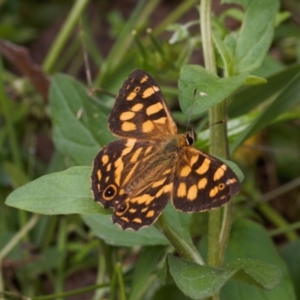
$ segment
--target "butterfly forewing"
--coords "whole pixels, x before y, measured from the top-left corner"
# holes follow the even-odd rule
[[[109,127],[112,133],[118,136],[123,137],[150,140],[163,140],[168,137],[177,133],[177,127],[170,113],[166,106],[162,92],[153,79],[147,74],[140,70],[135,70],[125,82],[120,90],[113,108],[109,117]]]

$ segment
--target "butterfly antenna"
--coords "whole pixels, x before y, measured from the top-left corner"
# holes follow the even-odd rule
[[[225,120],[221,120],[214,123],[210,124],[209,125],[202,128],[202,130],[210,128],[212,126],[219,124],[225,123]]]
[[[195,102],[195,98],[197,90],[197,88],[194,89],[192,104],[191,102],[191,106],[190,111],[188,118],[187,127],[186,126],[186,130],[187,132],[190,124],[192,111],[193,111],[193,107]]]

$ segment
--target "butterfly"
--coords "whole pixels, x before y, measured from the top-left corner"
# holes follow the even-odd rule
[[[135,70],[130,75],[121,88],[111,112],[108,121],[110,131],[121,139],[112,142],[103,147],[94,159],[92,175],[91,174],[92,190],[95,201],[102,204],[104,208],[113,208],[112,220],[124,229],[130,228],[137,231],[142,227],[151,225],[160,215],[170,199],[177,210],[185,212],[199,212],[222,206],[230,200],[240,189],[240,183],[236,175],[224,162],[193,147],[196,135],[191,131],[178,135],[176,124],[165,102],[162,92],[152,77],[142,70]]]

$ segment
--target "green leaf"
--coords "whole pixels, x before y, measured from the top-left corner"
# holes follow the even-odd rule
[[[88,95],[87,89],[83,87],[80,83],[68,76],[60,74],[53,77],[52,83],[50,89],[50,105],[53,124],[53,137],[55,145],[59,152],[63,153],[72,163],[79,165],[91,165],[92,162],[100,147],[112,140],[112,136],[107,127],[107,117],[109,109]]]
[[[263,62],[260,66],[260,67],[256,69],[252,72],[252,75],[258,76],[264,78],[270,77],[288,68],[280,61],[276,60],[276,58],[272,57],[271,54],[268,54],[265,58]]]
[[[179,88],[179,99],[181,108],[184,113],[193,114],[198,114],[207,110],[211,107],[219,103],[230,95],[244,83],[247,77],[246,73],[241,74],[238,76],[226,78],[221,78],[209,72],[201,66],[195,65],[187,65],[181,68],[180,78],[178,82]]]
[[[279,72],[267,78],[267,83],[263,85],[259,85],[255,86],[247,87],[239,91],[233,96],[233,100],[228,108],[228,115],[232,118],[247,114],[252,110],[259,105],[262,105],[264,101],[268,100],[272,97],[277,94],[288,85],[291,81],[300,71],[300,64],[296,64]]]
[[[119,246],[127,246],[152,245],[166,245],[170,242],[153,226],[141,228],[139,231],[127,230],[122,230],[117,224],[113,224],[111,216],[98,214],[93,214],[91,215],[83,215],[83,219],[90,228],[93,234],[98,237],[103,239],[107,244]]]
[[[300,263],[300,240],[296,240],[287,244],[282,250],[281,252],[281,256],[287,265],[288,268],[293,282],[296,294],[296,298],[300,300],[300,284],[299,286],[300,278],[300,267],[299,269]]]
[[[213,37],[213,41],[217,50],[217,54],[219,54],[222,60],[222,65],[221,63],[220,68],[224,69],[224,70],[228,76],[232,76],[234,73],[233,67],[234,65],[234,59],[233,54],[230,48],[226,43],[220,36],[219,38],[219,34],[214,33]]]
[[[235,272],[235,270],[230,270],[213,268],[208,266],[201,266],[189,261],[184,260],[170,255],[167,256],[168,261],[168,265],[170,273],[174,280],[176,284],[183,293],[193,299],[200,299],[214,295],[225,283]]]
[[[262,261],[254,259],[239,259],[236,261],[234,261],[225,265],[225,268],[234,269],[238,270],[238,272],[234,274],[233,279],[241,280],[256,286],[262,288],[269,290],[273,289],[280,283],[281,273],[279,268],[273,265],[271,265]]]
[[[234,53],[235,63],[235,74],[238,74],[251,71],[260,66],[271,44],[273,36],[276,12],[279,10],[279,0],[223,0],[224,3],[234,3],[242,5],[245,9],[245,15],[243,23],[239,32],[236,38],[236,44]]]
[[[62,172],[58,172],[43,176],[17,189],[8,196],[5,203],[10,206],[21,209],[37,213],[49,215],[60,214],[70,214],[74,213],[89,214],[97,212],[102,213],[109,213],[109,210],[106,210],[101,206],[93,201],[90,186],[91,167],[74,167]]]
[[[166,259],[163,265],[159,270],[157,273],[157,277],[160,283],[163,285],[169,284],[174,282],[171,275],[170,274],[169,269],[167,263],[167,259]]]
[[[291,300],[295,299],[293,289],[286,266],[280,257],[266,230],[261,226],[252,221],[240,219],[233,223],[227,249],[226,251],[225,262],[232,262],[238,258],[242,260],[241,265],[245,264],[245,259],[255,259],[274,266],[280,269],[281,273],[281,282],[276,288],[271,291],[265,291],[256,287],[239,281],[231,280],[227,282],[221,291],[222,300],[241,299],[248,299],[265,300],[269,299],[276,300],[287,299]],[[258,280],[260,275],[264,275],[265,280],[259,279],[260,283],[264,285],[265,288],[270,288],[276,284],[277,279],[273,277],[276,274],[264,269],[263,264],[260,266],[252,267],[246,266],[250,272],[252,277],[254,271]],[[224,267],[228,267],[226,263]]]
[[[201,266],[192,262],[168,255],[167,260],[167,264],[169,268],[169,272],[177,285],[182,292],[193,299],[200,299],[212,296],[219,291],[226,282],[231,278],[235,278],[265,289],[273,289],[278,285],[280,276],[281,273],[277,267],[264,262],[253,259],[239,259],[228,264],[222,268],[215,268],[208,266]],[[160,276],[165,281],[168,276],[167,271],[164,269]],[[241,299],[239,298],[231,298],[234,299]]]
[[[163,257],[163,252],[164,254],[165,247],[159,246],[154,247],[146,247],[139,255],[138,261],[135,265],[131,286],[131,291],[128,299],[131,300],[144,299],[144,295],[147,290],[150,286],[148,285],[152,284],[155,277],[152,275],[152,281],[151,279],[151,275],[155,269],[159,259]]]
[[[293,107],[300,102],[300,71],[290,82],[286,87],[274,100],[257,118],[254,122],[250,124],[246,130],[241,134],[238,137],[231,146],[231,151],[234,151],[237,147],[254,134],[268,125],[288,109]]]
[[[264,78],[258,76],[250,75],[249,75],[246,80],[245,85],[255,85],[266,84],[267,82],[268,81]]]

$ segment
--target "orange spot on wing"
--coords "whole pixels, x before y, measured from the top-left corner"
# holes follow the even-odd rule
[[[186,197],[187,192],[186,189],[186,184],[183,182],[182,181],[179,185],[178,189],[177,190],[177,197]]]
[[[154,128],[153,122],[149,120],[145,122],[142,124],[142,129],[144,133],[146,133],[151,132]]]
[[[122,125],[122,130],[128,132],[128,131],[132,131],[136,130],[136,125],[134,123],[130,122],[123,122]]]
[[[146,218],[150,218],[154,216],[154,212],[155,211],[151,210],[146,214]]]
[[[188,190],[187,195],[187,199],[190,201],[192,201],[196,199],[197,197],[198,192],[197,185],[195,184],[191,186]]]
[[[227,168],[228,167],[224,164],[222,165],[218,168],[214,174],[213,180],[215,181],[218,180],[223,177],[225,172]]]
[[[208,182],[209,181],[205,178],[203,178],[199,180],[198,185],[198,189],[204,189],[206,186]]]
[[[216,196],[217,195],[219,190],[217,186],[214,187],[214,188],[210,190],[209,196],[212,198]]]
[[[187,165],[185,166],[181,169],[180,174],[181,177],[185,177],[187,176],[191,173],[191,169],[190,166]]]
[[[120,117],[118,118],[122,121],[126,121],[131,119],[134,118],[135,114],[134,112],[128,111],[130,112],[125,112],[121,113]]]
[[[134,99],[136,97],[136,93],[135,92],[131,92],[126,98],[126,100],[130,101]]]
[[[138,148],[132,156],[130,160],[130,162],[136,162],[137,161],[140,154],[143,149],[144,148]]]
[[[107,155],[103,155],[101,159],[103,165],[107,164],[109,160],[109,156]]]
[[[201,174],[199,175],[205,174],[208,170],[210,166],[211,162],[211,160],[207,158],[206,157],[200,167],[196,170],[196,173]]]
[[[158,112],[163,109],[163,105],[159,102],[156,103],[150,106],[146,109],[146,114],[149,116]]]
[[[135,112],[139,112],[143,107],[144,105],[141,103],[137,103],[139,104],[135,104],[131,109],[131,111]]]

